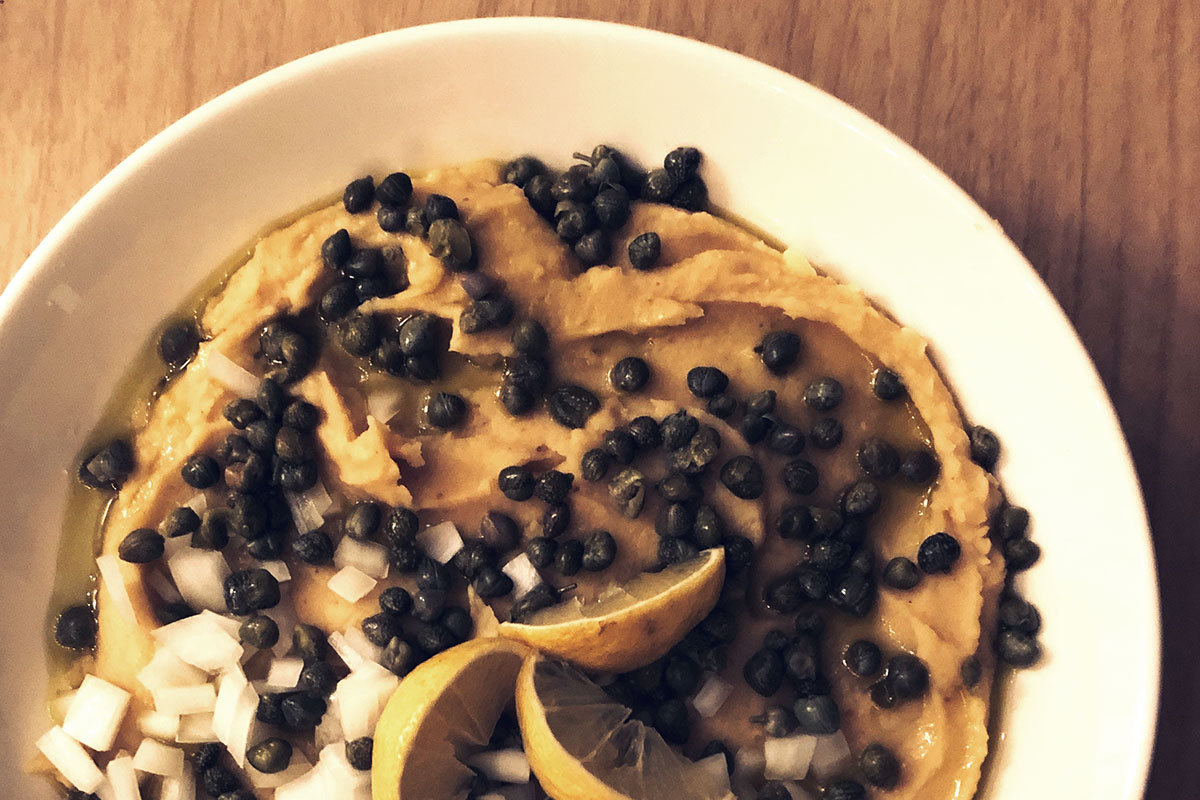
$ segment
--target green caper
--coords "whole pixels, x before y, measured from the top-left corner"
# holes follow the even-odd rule
[[[239,629],[239,635],[242,642],[260,650],[274,647],[279,638],[279,631],[277,623],[270,617],[262,614],[255,614],[244,620]]]
[[[270,774],[282,772],[289,766],[292,757],[293,749],[291,743],[281,738],[273,737],[264,740],[253,746],[247,752],[247,759],[252,766],[260,772]]]
[[[434,221],[429,227],[429,241],[432,254],[442,260],[449,269],[459,271],[468,269],[473,260],[473,248],[470,235],[465,226],[456,219],[442,218]]]
[[[296,653],[304,660],[320,660],[325,657],[327,650],[327,640],[325,635],[318,627],[302,623],[295,626],[293,633],[293,645]]]

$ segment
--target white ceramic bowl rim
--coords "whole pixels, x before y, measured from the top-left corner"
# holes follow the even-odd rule
[[[744,57],[680,37],[610,23],[542,18],[504,18],[441,23],[386,33],[334,47],[271,70],[206,103],[148,141],[96,184],[53,228],[0,296],[0,365],[21,363],[13,355],[22,345],[22,324],[51,298],[55,276],[65,275],[64,256],[73,237],[104,213],[122,189],[143,177],[191,138],[287,87],[352,63],[420,47],[520,41],[526,44],[551,39],[598,47],[600,42],[631,54],[647,53],[732,75],[745,87],[762,89],[764,107],[782,97],[806,108],[816,127],[828,123],[848,139],[862,139],[846,149],[872,155],[912,181],[913,194],[944,204],[954,225],[964,225],[1007,271],[1004,280],[1017,287],[1021,304],[1055,349],[1052,360],[1081,398],[1101,442],[1095,445],[1104,458],[1101,497],[1111,497],[1125,528],[1121,547],[1134,583],[1121,630],[1136,638],[1104,644],[1099,652],[1113,661],[1091,664],[1097,672],[1115,671],[1123,681],[1105,682],[1093,701],[1107,706],[1125,736],[1078,755],[1104,764],[1105,791],[1087,796],[1125,800],[1140,796],[1149,764],[1157,706],[1159,671],[1159,610],[1148,527],[1133,467],[1110,401],[1076,334],[1040,279],[982,209],[940,171],[902,141],[854,109],[794,77]],[[861,266],[868,252],[856,250],[849,235],[836,247],[827,247],[819,230],[840,231],[837,216],[822,217],[818,206],[806,206],[812,230],[779,230],[768,212],[719,177],[713,183],[715,197],[773,233],[814,256],[819,263],[863,285],[871,295],[890,299],[904,292],[893,276],[877,276]],[[1021,698],[1054,698],[1056,687],[1043,685],[1054,675],[1061,691],[1068,692],[1054,656],[1046,668],[1022,676],[1014,693]],[[982,380],[961,357],[940,346],[937,353],[961,397]],[[1037,491],[1019,478],[1038,455],[1008,454],[1013,477],[1004,472],[1006,486],[1020,499]],[[939,342],[939,321],[899,302],[900,317]],[[1063,609],[1083,598],[1055,599],[1053,586],[1040,584],[1034,569],[1028,589],[1035,600]],[[1080,766],[1064,756],[1058,764],[1076,782]],[[966,404],[973,411],[988,403],[984,392],[977,392]],[[902,236],[883,220],[880,237]],[[1017,797],[1006,782],[994,797]],[[0,391],[0,402],[17,390],[7,383]],[[0,419],[2,435],[10,435],[12,420]],[[1049,559],[1055,549],[1049,539],[1043,542]],[[1087,635],[1105,635],[1102,622]],[[1048,636],[1056,616],[1047,614]],[[833,188],[833,208],[842,199]],[[1036,790],[1024,796],[1051,796]],[[1103,594],[1105,583],[1092,584]]]

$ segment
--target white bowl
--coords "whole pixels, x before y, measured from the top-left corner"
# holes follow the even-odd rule
[[[1020,583],[1044,613],[1046,657],[1040,668],[1018,675],[996,713],[994,749],[983,797],[993,800],[1063,797],[1126,800],[1142,794],[1155,721],[1159,663],[1157,590],[1146,520],[1133,468],[1110,402],[1072,328],[1034,271],[994,222],[944,175],[897,138],[846,105],[787,74],[710,46],[645,30],[592,22],[540,19],[453,22],[398,31],[335,47],[269,72],[208,103],[151,140],[100,181],[51,231],[0,298],[0,562],[3,615],[0,672],[10,697],[0,705],[0,780],[7,796],[51,797],[48,786],[20,772],[44,726],[44,626],[64,497],[77,449],[127,366],[154,326],[203,278],[264,226],[365,173],[529,152],[555,156],[610,141],[648,162],[682,141],[703,148],[713,199],[866,291],[928,339],[970,418],[999,432],[1006,448],[1000,472],[1012,499],[1032,509],[1043,561]]]

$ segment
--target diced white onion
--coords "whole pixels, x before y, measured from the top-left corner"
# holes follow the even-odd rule
[[[804,733],[785,737],[767,737],[764,743],[764,776],[769,780],[801,780],[806,777],[817,743],[816,737]]]
[[[205,611],[200,614],[185,618],[151,632],[156,642],[172,651],[178,658],[211,674],[238,664],[244,650],[235,637],[228,632],[229,621],[211,612]]]
[[[159,800],[195,800],[196,794],[195,777],[191,770],[186,770],[178,777],[162,778]]]
[[[723,753],[717,753],[694,762],[697,770],[701,772],[707,780],[705,788],[707,796],[728,796],[730,787],[729,763]]]
[[[698,714],[703,718],[710,718],[718,712],[732,691],[732,687],[717,675],[711,674],[705,680],[691,701]]]
[[[264,773],[259,771],[250,764],[246,764],[245,771],[252,786],[259,789],[269,789],[278,787],[290,782],[302,776],[311,770],[311,765],[299,749],[294,749],[289,765],[283,770],[276,773]]]
[[[164,538],[164,555],[166,561],[181,551],[191,548],[192,536],[191,532],[178,536]]]
[[[285,591],[279,605],[272,609],[262,612],[275,621],[279,631],[279,639],[272,649],[275,657],[283,657],[290,651],[293,645],[293,635],[298,619],[293,606]]]
[[[500,749],[477,753],[466,760],[467,765],[478,769],[491,780],[502,783],[519,784],[529,783],[530,771],[529,762],[523,750],[517,749]]]
[[[502,567],[502,572],[508,576],[513,582],[515,597],[520,597],[542,582],[541,577],[526,553],[523,552],[509,561]]]
[[[94,792],[105,782],[105,777],[83,746],[65,732],[62,727],[55,726],[40,738],[36,745],[38,749],[69,783],[84,793]]]
[[[349,763],[343,746],[333,745],[325,748],[319,753],[318,766],[322,772],[324,782],[330,797],[335,797],[341,800],[371,800],[370,771],[355,770]]]
[[[234,668],[222,674],[218,681],[217,699],[213,711],[213,728],[218,740],[224,742],[230,738],[230,731],[234,715],[243,694],[243,690],[249,687],[248,681],[240,668]]]
[[[386,425],[404,405],[405,393],[403,389],[397,388],[387,388],[371,391],[366,394],[367,413],[381,423]]]
[[[372,735],[384,706],[400,681],[395,675],[374,662],[364,662],[360,667],[338,683],[333,698],[337,705],[343,733],[348,741]]]
[[[138,681],[149,690],[172,686],[184,686],[201,684],[207,682],[207,673],[181,660],[170,650],[164,647],[158,647],[149,662],[137,674]]]
[[[227,740],[223,740],[235,763],[240,767],[244,767],[246,763],[246,754],[251,742],[257,738],[257,732],[260,726],[256,716],[260,698],[252,687],[247,684],[238,700],[230,725]]]
[[[106,774],[111,800],[141,800],[137,779],[132,757],[126,754],[111,759],[106,768]]]
[[[294,688],[297,684],[304,667],[303,659],[296,657],[277,658],[272,661],[264,684],[275,691]]]
[[[326,712],[322,717],[320,722],[314,731],[314,745],[318,752],[330,744],[343,743],[346,738],[341,725],[339,703],[330,701]]]
[[[178,602],[183,599],[179,592],[167,576],[162,572],[156,569],[152,569],[144,572],[144,577],[145,583],[151,587],[163,600],[169,603]]]
[[[145,712],[139,715],[137,722],[139,730],[146,736],[165,741],[174,741],[179,733],[180,719],[178,715],[154,711],[152,712]]]
[[[179,720],[179,729],[175,739],[177,743],[206,743],[219,741],[213,729],[213,721],[214,715],[209,713],[183,715]]]
[[[162,688],[152,692],[155,706],[159,712],[181,716],[187,714],[211,713],[215,705],[216,699],[215,687],[210,683],[197,686],[171,687]]]
[[[340,632],[335,631],[328,636],[327,641],[330,647],[346,665],[351,671],[363,663],[363,656],[353,647],[349,643],[344,635]]]
[[[354,566],[347,565],[340,569],[328,582],[328,588],[336,594],[351,603],[356,603],[372,591],[378,583],[376,579],[366,574]]]
[[[290,570],[285,562],[281,560],[269,560],[260,562],[259,566],[271,574],[281,584],[290,581],[292,576]]]
[[[181,749],[165,745],[153,739],[145,739],[140,744],[133,758],[133,765],[139,772],[169,777],[178,777],[182,774],[184,767],[184,754]]]
[[[224,555],[219,551],[188,547],[180,549],[167,557],[167,565],[176,586],[186,602],[194,608],[220,612],[225,611],[224,582],[231,572]]]
[[[191,509],[198,515],[202,516],[208,507],[207,496],[202,492],[196,494],[183,504]]]
[[[114,553],[98,557],[96,563],[101,578],[101,582],[121,614],[128,621],[136,624],[137,620],[132,601],[122,574],[119,559]]]
[[[326,790],[323,773],[319,768],[313,768],[287,783],[280,786],[275,791],[274,800],[328,800],[332,796]]]
[[[852,759],[852,754],[843,733],[839,732],[834,734],[816,737],[815,749],[812,756],[810,768],[814,777],[820,782],[825,782],[848,768]]]
[[[218,350],[209,348],[204,363],[204,368],[212,378],[242,398],[255,398],[262,380],[234,362]]]
[[[66,733],[81,743],[97,751],[106,751],[112,746],[121,723],[125,716],[131,697],[129,692],[93,675],[86,675],[61,726]]]
[[[417,534],[416,540],[426,554],[441,563],[448,563],[463,547],[463,541],[455,525],[449,521],[445,521],[436,525],[429,527]]]
[[[338,568],[349,566],[355,567],[363,573],[379,580],[387,578],[389,571],[389,562],[387,548],[378,543],[360,540],[347,535],[342,538],[334,554],[334,563]]]
[[[292,516],[297,532],[302,535],[317,529],[324,523],[324,515],[333,502],[322,484],[318,481],[316,485],[303,493],[285,492],[284,496]]]

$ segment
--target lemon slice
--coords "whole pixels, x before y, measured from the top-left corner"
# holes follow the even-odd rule
[[[480,638],[455,646],[426,661],[406,676],[388,701],[375,730],[373,754],[372,800],[417,800],[465,798],[473,773],[459,761],[487,744],[499,717],[513,697],[514,684],[527,650],[517,643],[497,638]]]
[[[651,663],[669,650],[715,606],[724,580],[724,549],[714,548],[704,551],[695,558],[669,567],[657,573],[644,573],[621,585],[612,587],[592,604],[571,600],[535,613],[524,623],[501,623],[499,635],[517,640],[541,651],[560,657],[588,670],[616,672],[626,671]]]
[[[531,653],[523,665],[516,686],[517,715],[531,769],[548,795],[556,800],[650,800],[667,797],[680,797],[692,800],[728,800],[732,798],[724,757],[719,754],[694,763],[670,747],[656,731],[631,718],[629,709],[615,702],[574,667]]]

